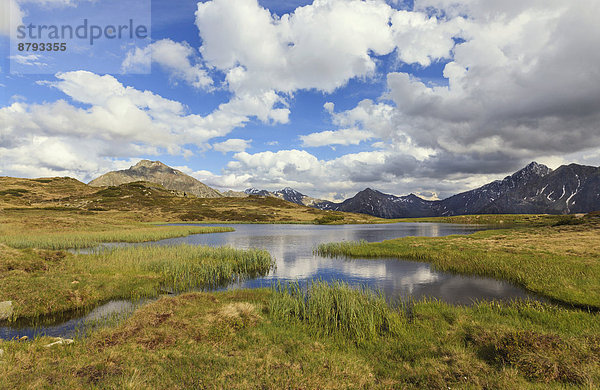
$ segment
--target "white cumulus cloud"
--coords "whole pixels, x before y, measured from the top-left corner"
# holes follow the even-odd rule
[[[373,134],[357,129],[341,129],[339,130],[318,132],[300,136],[300,138],[304,147],[314,147],[334,145],[357,145],[364,141],[373,138]]]
[[[172,81],[181,80],[196,88],[208,88],[213,84],[213,80],[209,76],[207,72],[198,61],[199,54],[186,42],[179,43],[168,39],[163,39],[149,45],[142,49],[136,48],[128,52],[122,66],[123,73],[142,71],[149,71],[152,62],[156,63],[170,74]]]
[[[224,153],[233,152],[242,152],[251,147],[252,140],[236,139],[228,139],[228,140],[221,142],[213,144],[212,146],[214,150],[220,152]]]
[[[53,87],[65,94],[65,99],[39,104],[18,101],[0,109],[0,153],[1,159],[0,170],[3,174],[18,175],[29,175],[38,168],[40,172],[69,173],[78,178],[88,180],[103,167],[113,167],[118,160],[128,159],[133,156],[167,154],[189,156],[187,145],[194,144],[201,150],[208,148],[210,139],[225,136],[234,128],[243,126],[250,119],[245,115],[244,104],[261,105],[255,102],[236,101],[223,104],[209,115],[203,116],[190,113],[188,108],[180,102],[164,98],[149,91],[143,91],[126,86],[110,75],[103,76],[84,71],[57,74],[55,80],[38,83],[44,86]],[[56,154],[55,160],[48,157]]]
[[[215,0],[199,4],[195,19],[204,43],[200,49],[206,64],[226,73],[229,86],[233,91],[252,91],[269,89],[287,93],[302,89],[314,89],[330,92],[344,85],[352,78],[373,76],[377,66],[374,56],[389,54],[398,46],[400,59],[409,63],[429,64],[433,60],[447,57],[453,46],[452,35],[458,30],[458,24],[438,23],[436,17],[430,18],[421,13],[410,13],[395,10],[383,1],[339,0],[318,0],[279,18],[260,6],[256,0]]]

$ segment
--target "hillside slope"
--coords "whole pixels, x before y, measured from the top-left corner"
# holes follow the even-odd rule
[[[120,220],[177,222],[182,221],[224,222],[299,223],[359,223],[380,222],[377,218],[368,215],[319,210],[272,197],[249,196],[237,197],[200,198],[193,196],[184,196],[182,192],[167,189],[158,184],[140,181],[101,188],[92,187],[70,178],[22,179],[18,178],[0,177],[0,225],[3,217],[17,216],[33,225],[49,216],[53,216],[71,220],[91,217],[116,221]]]

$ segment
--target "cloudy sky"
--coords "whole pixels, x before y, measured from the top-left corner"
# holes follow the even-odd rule
[[[554,168],[568,162],[600,166],[600,26],[600,2],[596,0],[416,0],[412,1],[390,0],[257,0],[152,0],[151,39],[115,43],[111,52],[102,45],[69,48],[59,64],[44,53],[15,53],[14,27],[55,14],[57,20],[76,20],[93,15],[109,19],[122,12],[96,10],[104,0],[1,0],[0,9],[0,175],[26,177],[71,176],[86,182],[110,170],[126,168],[143,158],[163,161],[221,190],[254,187],[274,190],[289,186],[313,197],[342,200],[367,187],[398,195],[411,193],[440,198],[501,178],[534,160]],[[135,10],[143,20],[144,9]]]

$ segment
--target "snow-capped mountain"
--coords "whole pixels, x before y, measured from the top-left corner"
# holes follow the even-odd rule
[[[244,191],[247,195],[262,196],[270,196],[271,194],[269,191],[256,189],[257,188],[249,188]]]
[[[325,202],[318,203],[314,206],[321,209],[364,213],[384,218],[443,216],[474,214],[548,213],[553,214],[581,213],[600,210],[600,168],[575,164],[560,167],[554,171],[544,165],[533,162],[524,168],[502,180],[498,180],[473,190],[458,194],[440,201],[427,201],[413,195],[399,197],[368,189],[360,192],[355,196],[341,203]]]
[[[498,180],[476,189],[455,195],[440,202],[438,211],[440,215],[461,215],[493,212],[489,210],[492,205],[499,205],[498,201],[501,199],[509,199],[512,200],[501,207],[497,207],[498,211],[495,213],[519,213],[520,206],[524,203],[521,198],[521,194],[528,191],[529,188],[537,188],[539,182],[552,173],[552,170],[544,165],[533,162],[524,168],[509,176],[502,180]]]
[[[478,188],[458,194],[443,200],[429,201],[412,194],[405,196],[398,196],[387,194],[368,188],[358,193],[353,197],[338,203],[311,198],[289,187],[273,192],[253,188],[245,191],[248,195],[271,196],[302,205],[328,210],[362,213],[384,218],[399,218],[445,216],[476,214],[546,213],[555,214],[581,213],[600,210],[600,167],[595,167],[572,164],[560,167],[554,171],[544,165],[533,162],[511,175]]]
[[[583,166],[576,164],[562,166],[538,178],[534,177],[511,191],[507,191],[479,211],[485,213],[544,213],[557,214],[582,213],[600,210],[600,167]]]
[[[269,196],[285,200],[294,203],[301,205],[308,206],[313,206],[317,203],[325,202],[324,201],[307,196],[289,187],[285,187],[284,189],[272,192],[265,190],[261,190],[254,188],[249,188],[244,191],[247,195],[260,196]]]

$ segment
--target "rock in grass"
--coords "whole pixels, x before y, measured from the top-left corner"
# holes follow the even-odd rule
[[[75,341],[71,339],[55,338],[56,341],[52,343],[45,345],[46,348],[58,345],[68,345],[73,343]]]
[[[0,302],[0,321],[9,319],[11,318],[13,314],[12,301],[3,301],[5,302]]]

